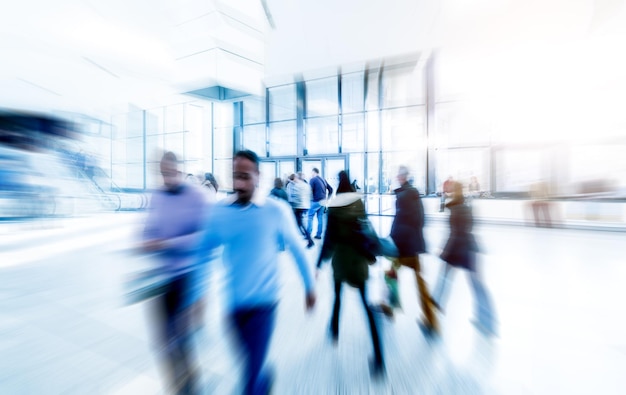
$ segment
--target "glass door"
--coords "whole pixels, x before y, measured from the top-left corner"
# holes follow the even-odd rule
[[[339,172],[348,168],[347,157],[348,156],[342,155],[341,156],[337,156],[313,158],[302,159],[302,171],[306,179],[310,179],[313,168],[317,168],[320,172],[320,176],[324,178],[335,191],[339,183],[338,176]]]
[[[261,194],[268,195],[270,191],[273,187],[275,178],[279,177],[285,182],[288,176],[295,172],[295,160],[291,158],[289,159],[281,159],[261,160],[260,165],[260,173],[258,189]]]

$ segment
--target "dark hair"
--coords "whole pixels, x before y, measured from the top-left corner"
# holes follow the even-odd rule
[[[319,169],[318,169],[314,167],[314,168],[311,170],[317,174],[319,174]]]
[[[173,152],[169,151],[168,151],[166,152],[165,152],[161,160],[162,161],[170,161],[176,163],[178,163],[178,161],[176,156]]]
[[[247,159],[248,160],[254,163],[257,171],[259,170],[259,165],[260,161],[258,155],[254,152],[250,150],[240,150],[234,155],[234,159],[239,158]]]
[[[280,177],[276,177],[274,181],[274,187],[277,188],[282,189],[283,187],[283,182],[281,178]]]
[[[340,171],[338,177],[339,175],[339,183],[336,192],[338,194],[340,193],[355,192],[355,191],[352,185],[351,185],[349,176],[347,171]]]
[[[207,172],[206,174],[205,172],[205,181],[207,181],[211,183],[216,191],[217,192],[219,188],[219,186],[217,181],[212,173]]]

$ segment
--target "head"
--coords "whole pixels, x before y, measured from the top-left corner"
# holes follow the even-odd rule
[[[349,180],[350,179],[347,171],[341,171],[338,175],[339,179],[339,183],[336,192],[338,194],[342,193],[353,192],[355,191],[352,185]]]
[[[314,167],[312,170],[312,178],[318,176],[319,174],[319,169],[318,169]]]
[[[280,177],[276,177],[274,181],[274,188],[281,189],[283,188],[283,182],[281,178]]]
[[[295,181],[296,177],[296,175],[292,173],[293,174],[289,175],[288,179],[290,180],[288,181]]]
[[[168,150],[163,156],[160,162],[160,171],[163,178],[163,182],[166,189],[171,190],[175,190],[182,182],[182,178],[181,174],[178,170],[178,162],[175,154]]]
[[[451,202],[463,202],[464,200],[463,189],[463,185],[459,182],[454,181],[453,183],[452,181],[452,198]]]
[[[237,195],[237,203],[244,204],[250,202],[258,185],[259,177],[259,158],[255,152],[248,150],[243,150],[236,153],[233,160],[233,187],[234,191]]]
[[[397,179],[400,185],[403,185],[408,182],[409,172],[409,171],[408,167],[401,165],[398,170]]]

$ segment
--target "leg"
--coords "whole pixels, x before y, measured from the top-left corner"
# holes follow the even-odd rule
[[[422,310],[424,315],[425,321],[425,325],[430,329],[435,331],[439,330],[437,319],[434,310],[434,306],[431,298],[426,284],[424,280],[421,275],[420,268],[419,256],[417,254],[414,258],[414,269],[421,302]]]
[[[317,214],[318,225],[317,228],[316,238],[321,238],[321,237],[323,230],[323,222],[324,210],[322,206],[318,203]]]
[[[339,325],[339,314],[341,302],[341,290],[342,282],[335,280],[335,297],[332,315],[331,320],[331,324],[330,328],[332,337],[336,341],[338,337]]]
[[[370,328],[375,357],[374,362],[377,367],[382,367],[383,363],[382,349],[380,339],[374,318],[373,314],[366,300],[365,291],[365,285],[358,288],[364,308],[365,308]]]
[[[470,277],[470,281],[475,295],[475,312],[477,321],[486,329],[490,332],[495,332],[495,326],[492,302],[482,281],[481,280],[474,263],[468,272]],[[471,258],[475,260],[475,257]]]
[[[441,308],[445,304],[447,293],[446,291],[449,289],[448,284],[448,274],[451,274],[451,268],[452,268],[449,264],[445,263],[444,264],[441,269],[439,278],[438,283],[435,290],[433,294],[433,299]]]
[[[298,209],[299,216],[298,225],[301,231],[304,235],[306,238],[308,242],[308,247],[310,247],[314,245],[314,244],[309,231],[305,228],[302,222],[302,218],[303,216],[306,211],[306,209]]]
[[[184,296],[190,284],[189,276],[182,276],[173,280],[169,288],[161,298],[160,303],[164,313],[165,319],[165,326],[162,334],[165,347],[165,358],[173,386],[180,389],[187,385],[193,385],[192,381],[194,372],[192,360],[192,347],[190,329],[190,318],[191,314],[188,308],[184,307],[185,298]]]
[[[306,229],[310,235],[312,233],[313,221],[316,211],[316,207],[317,203],[315,202],[311,202],[311,206],[309,210],[308,211],[308,220]]]
[[[294,208],[293,211],[297,222],[298,228],[301,231],[302,235],[306,235],[306,230],[304,226],[303,225],[302,220],[303,210]]]
[[[264,395],[269,393],[271,382],[271,378],[268,372],[262,372],[274,326],[275,314],[275,305],[237,311],[234,315],[234,321],[238,336],[246,358],[246,384],[245,393],[248,395]]]

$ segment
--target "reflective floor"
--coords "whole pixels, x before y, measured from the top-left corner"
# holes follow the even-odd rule
[[[442,337],[437,341],[426,341],[415,322],[421,315],[413,273],[402,268],[399,281],[402,307],[393,321],[378,315],[388,372],[385,380],[371,381],[367,362],[372,353],[367,322],[356,291],[344,287],[338,346],[334,347],[326,335],[333,297],[330,266],[325,266],[317,282],[318,304],[310,315],[304,312],[304,292],[290,255],[282,255],[283,293],[269,358],[276,372],[274,394],[626,394],[626,321],[622,304],[626,297],[625,234],[614,232],[542,229],[514,226],[481,225],[475,229],[482,248],[480,259],[483,278],[495,304],[499,337],[486,339],[472,324],[474,298],[466,273],[456,272],[442,319]],[[22,224],[0,224],[0,394],[166,394],[151,341],[151,324],[147,303],[127,305],[124,298],[126,277],[143,263],[123,252],[131,246],[142,216],[130,213]],[[196,337],[206,394],[238,394],[240,369],[232,341],[224,323],[220,286],[221,270],[217,263],[210,282],[206,326]],[[424,275],[431,289],[435,286],[441,265],[436,252],[444,243],[447,231],[445,222],[430,221],[425,232],[431,254],[422,255]],[[368,295],[373,304],[383,296],[382,270],[389,264],[383,260],[371,267]],[[384,235],[391,225],[385,218],[380,225]],[[313,264],[320,245],[308,251]]]

